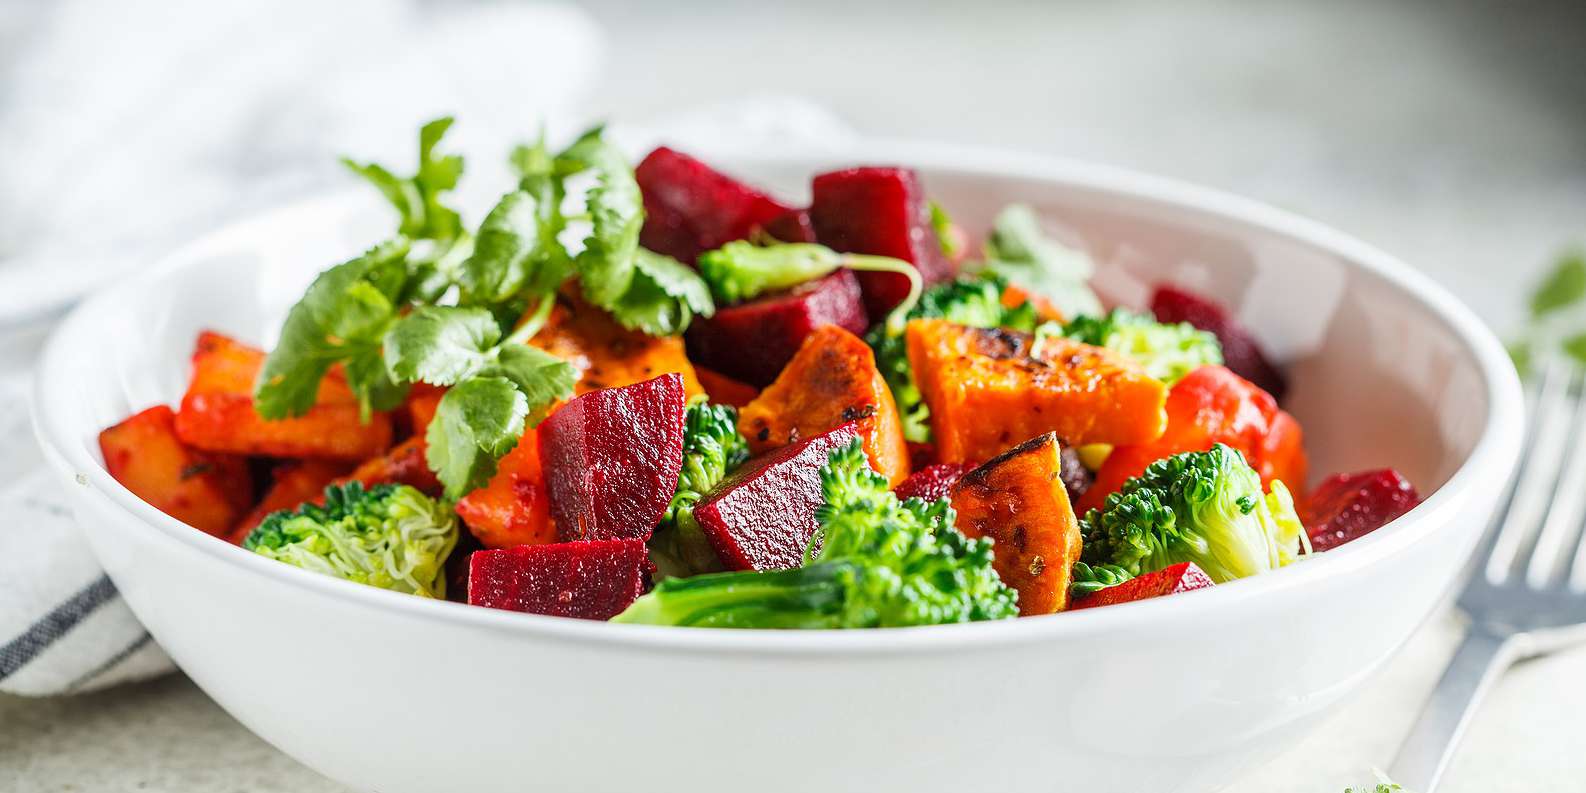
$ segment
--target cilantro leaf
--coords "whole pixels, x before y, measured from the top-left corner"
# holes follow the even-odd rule
[[[1583,365],[1586,365],[1586,332],[1582,332],[1565,339],[1562,343],[1564,351]]]
[[[586,205],[592,229],[575,261],[585,297],[598,306],[609,309],[617,303],[633,282],[639,235],[644,219],[642,197],[632,169],[620,151],[601,137],[601,129],[597,128],[585,134],[557,158],[558,168],[568,175],[588,171],[594,175],[595,184],[587,194]]]
[[[453,122],[453,118],[445,117],[426,123],[420,131],[418,171],[411,177],[399,177],[383,166],[373,163],[360,163],[348,158],[341,159],[345,166],[374,185],[398,211],[400,218],[399,233],[411,239],[421,239],[451,242],[461,235],[461,219],[457,212],[442,203],[442,194],[457,187],[464,168],[463,159],[457,155],[436,156],[435,149]]]
[[[687,329],[694,315],[711,316],[715,309],[709,288],[697,272],[670,257],[639,248],[634,261],[634,276],[629,289],[609,309],[614,319],[626,328],[638,330],[652,336],[678,335]]]
[[[495,367],[500,376],[509,380],[527,397],[528,426],[535,426],[542,420],[556,402],[571,395],[580,373],[571,363],[536,348],[522,344],[510,344],[500,347]]]
[[[1094,264],[1083,252],[1069,248],[1045,234],[1035,213],[1028,205],[1014,204],[1004,208],[995,219],[991,235],[986,244],[984,268],[1031,293],[1046,298],[1068,319],[1084,315],[1097,316],[1102,313],[1102,305],[1087,283],[1094,272]]]
[[[1575,251],[1562,257],[1551,272],[1533,294],[1530,307],[1533,320],[1580,302],[1586,298],[1586,252]]]
[[[506,194],[487,215],[476,234],[472,255],[463,263],[459,279],[465,304],[488,305],[507,301],[518,295],[530,282],[540,260],[547,258],[550,247],[559,246],[553,229],[547,238],[538,209],[538,201],[528,191],[518,190]]]
[[[373,366],[370,359],[379,356],[385,331],[396,318],[399,298],[407,278],[405,240],[394,240],[374,247],[363,255],[321,273],[287,315],[278,344],[265,361],[255,387],[255,409],[264,419],[277,419],[305,414],[315,404],[320,382],[335,363],[346,363],[347,382],[358,398],[363,412],[392,408],[401,401],[404,391],[385,376],[383,366]]]
[[[449,386],[493,366],[496,345],[501,336],[498,322],[489,311],[479,308],[427,306],[417,308],[396,323],[384,339],[385,360],[392,375],[398,380],[421,381],[434,385]]]
[[[475,377],[461,382],[449,389],[439,402],[435,415],[426,432],[426,461],[444,485],[447,498],[456,499],[488,482],[496,468],[496,461],[514,447],[525,430],[525,420],[529,410],[527,397],[506,377]]]

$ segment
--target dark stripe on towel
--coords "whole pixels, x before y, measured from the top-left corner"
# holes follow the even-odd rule
[[[118,595],[116,588],[107,576],[100,577],[62,603],[15,638],[0,647],[0,680],[4,680],[27,664],[68,632],[90,614]]]

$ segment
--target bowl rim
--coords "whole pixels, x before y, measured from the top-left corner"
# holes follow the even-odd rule
[[[353,198],[349,191],[290,203],[217,228],[167,255],[152,266],[102,290],[74,309],[52,334],[37,365],[33,404],[34,427],[46,457],[61,473],[137,520],[154,540],[179,544],[240,572],[369,608],[496,632],[585,644],[691,654],[856,656],[920,651],[955,651],[1056,640],[1079,640],[1106,631],[1122,631],[1170,619],[1190,618],[1209,609],[1225,609],[1379,563],[1398,554],[1452,522],[1481,486],[1507,479],[1519,457],[1524,402],[1518,377],[1501,343],[1472,311],[1431,279],[1390,254],[1321,223],[1227,192],[1114,166],[981,146],[902,140],[871,139],[832,146],[768,153],[729,149],[713,152],[736,163],[787,166],[814,161],[901,162],[920,168],[1057,183],[1126,200],[1217,217],[1264,230],[1328,252],[1387,283],[1423,305],[1477,364],[1489,405],[1481,433],[1470,454],[1434,494],[1382,530],[1283,570],[1173,597],[1134,602],[1107,609],[990,622],[877,630],[737,631],[605,623],[510,612],[409,596],[316,574],[258,556],[161,513],[119,484],[80,440],[52,394],[71,391],[67,365],[80,340],[92,339],[92,318],[129,289],[161,280],[241,238],[344,206]]]

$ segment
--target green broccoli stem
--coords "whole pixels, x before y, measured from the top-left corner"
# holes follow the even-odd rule
[[[849,564],[836,562],[788,570],[717,573],[664,581],[611,621],[620,623],[723,628],[812,629],[841,627],[840,616],[854,572]]]
[[[923,290],[923,281],[916,267],[911,263],[891,257],[856,254],[842,254],[840,261],[842,266],[852,270],[861,271],[894,273],[907,277],[911,283],[908,294],[888,315],[885,321],[886,332],[889,336],[896,337],[903,334],[908,316],[918,302]]]

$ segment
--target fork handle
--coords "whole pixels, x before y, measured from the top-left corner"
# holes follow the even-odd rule
[[[1521,654],[1523,634],[1502,634],[1474,625],[1464,638],[1400,749],[1388,775],[1405,789],[1425,793],[1434,792],[1481,700],[1496,680]]]

